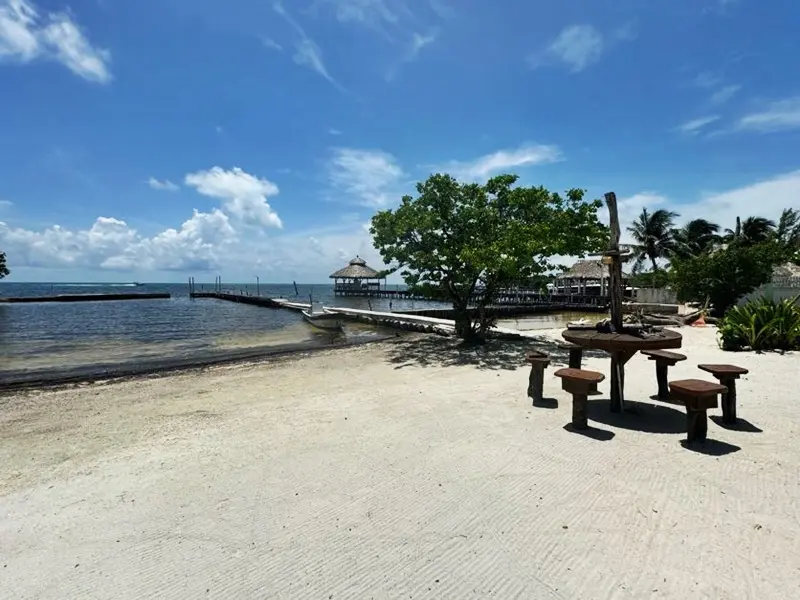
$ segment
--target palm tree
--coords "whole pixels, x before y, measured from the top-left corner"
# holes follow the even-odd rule
[[[746,245],[753,245],[765,241],[771,237],[776,227],[774,221],[761,217],[749,217],[742,222],[739,217],[737,217],[735,230],[726,229],[725,241],[730,242],[737,242]]]
[[[640,271],[643,263],[650,259],[654,273],[659,270],[657,260],[668,257],[674,245],[673,235],[674,219],[678,217],[677,213],[663,209],[657,210],[650,215],[645,207],[637,219],[628,230],[636,241],[634,271]]]
[[[800,249],[800,210],[788,208],[783,210],[775,232],[775,237],[779,243],[789,249]]]
[[[681,258],[688,258],[699,255],[710,249],[719,242],[720,238],[718,234],[720,227],[716,224],[702,218],[693,220],[682,227],[672,231],[674,243],[670,253],[675,256]]]

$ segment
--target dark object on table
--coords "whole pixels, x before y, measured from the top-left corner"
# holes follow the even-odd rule
[[[672,398],[685,404],[687,412],[687,441],[691,443],[697,440],[705,442],[707,435],[707,409],[718,407],[718,395],[726,391],[725,386],[704,380],[692,379],[687,379],[670,382],[669,385]]]
[[[582,350],[581,346],[567,342],[565,343],[558,344],[558,349],[569,351],[569,360],[568,364],[569,368],[580,369],[582,362]]]
[[[531,365],[531,369],[529,377],[528,396],[532,398],[534,405],[542,402],[543,392],[544,369],[551,364],[548,355],[537,351],[529,353],[526,357],[526,361]]]
[[[658,389],[658,399],[665,400],[669,398],[668,375],[668,368],[675,365],[681,361],[686,360],[686,356],[681,354],[664,350],[643,350],[642,354],[648,356],[649,360],[656,362],[656,373]]]
[[[576,429],[586,429],[588,425],[587,407],[588,403],[588,395],[597,392],[597,384],[606,378],[602,373],[585,370],[569,368],[564,368],[553,373],[562,379],[562,389],[573,395],[573,405],[572,426]]]
[[[725,424],[734,424],[737,422],[736,401],[736,380],[742,375],[749,374],[748,370],[734,365],[722,364],[702,364],[697,367],[710,373],[727,389],[722,396],[722,419]]]

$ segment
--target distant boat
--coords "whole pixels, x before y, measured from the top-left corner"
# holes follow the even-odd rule
[[[329,313],[321,313],[313,314],[309,311],[303,310],[302,313],[304,320],[313,326],[323,330],[334,331],[343,331],[342,319],[340,315]]]
[[[137,287],[141,286],[145,285],[144,284],[137,281],[133,281],[135,282],[132,282],[132,285]]]

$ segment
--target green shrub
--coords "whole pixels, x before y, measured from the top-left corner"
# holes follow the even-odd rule
[[[797,304],[798,297],[777,302],[766,298],[751,301],[744,305],[730,308],[718,324],[719,343],[723,350],[737,351],[749,348],[758,352],[765,350],[789,350],[800,349],[800,308]]]

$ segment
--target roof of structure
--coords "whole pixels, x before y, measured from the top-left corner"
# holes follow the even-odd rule
[[[560,279],[579,279],[594,280],[607,279],[609,276],[608,267],[602,264],[601,260],[579,260],[569,269],[555,278]],[[629,275],[623,272],[623,278]]]
[[[337,271],[330,275],[331,278],[373,279],[380,279],[380,273],[368,266],[364,260],[358,256],[357,256],[349,262],[349,265]]]

